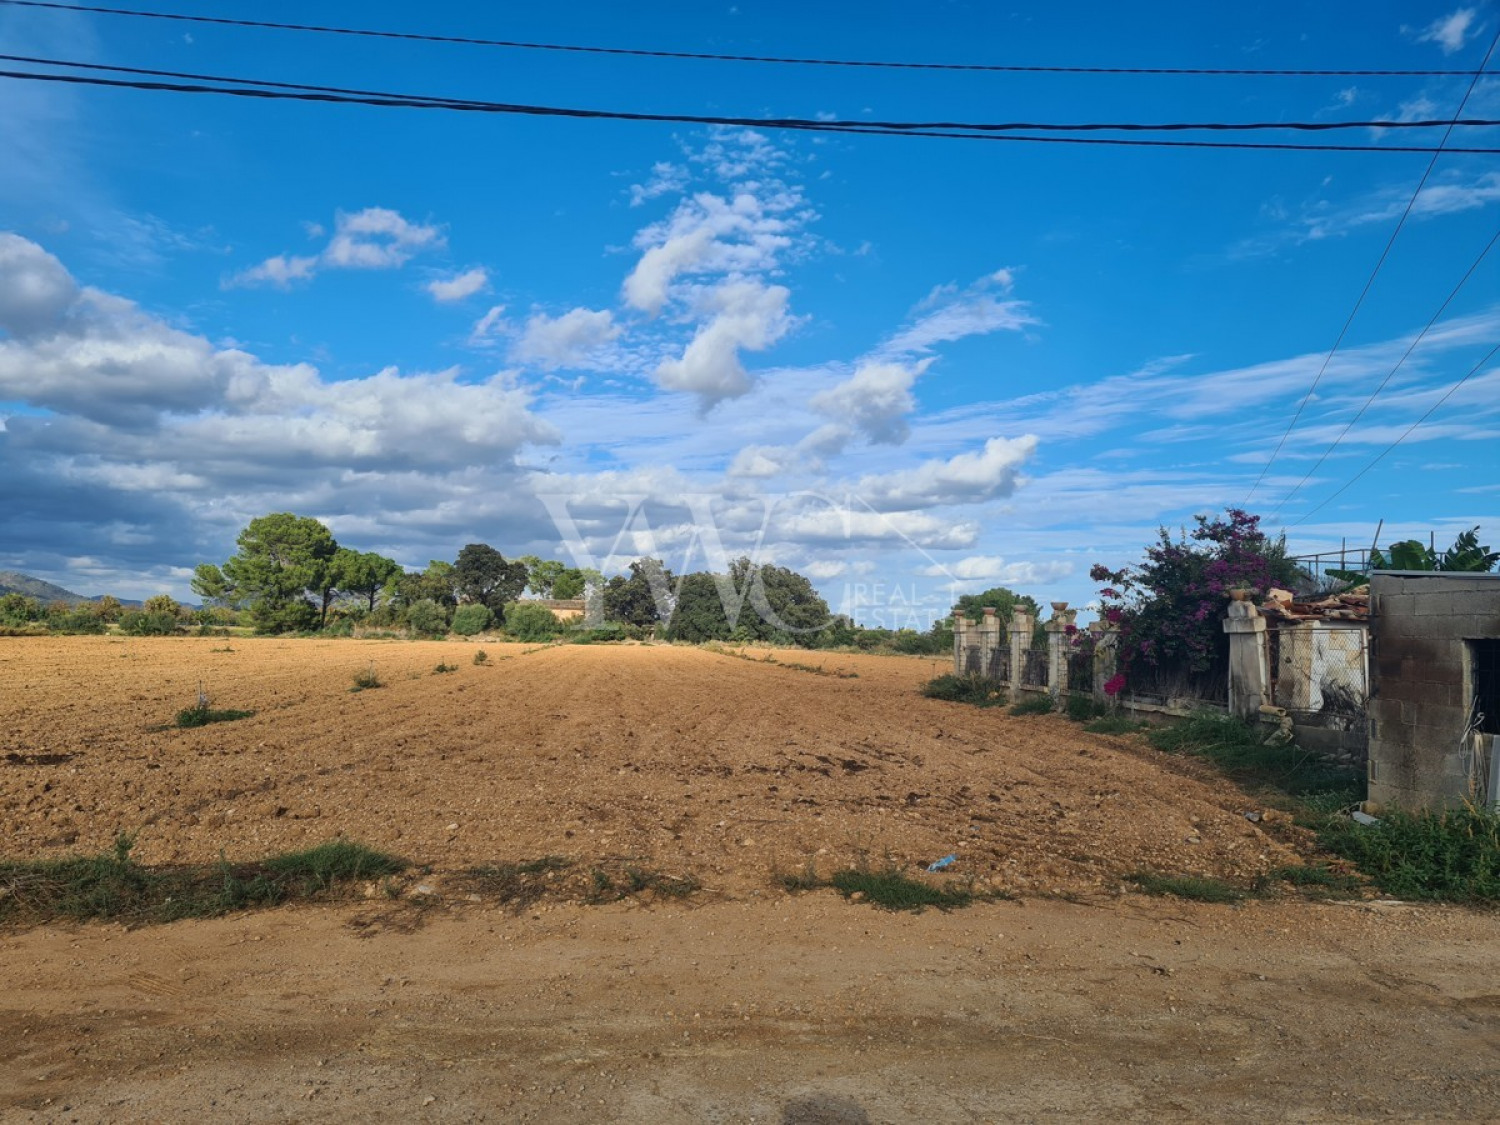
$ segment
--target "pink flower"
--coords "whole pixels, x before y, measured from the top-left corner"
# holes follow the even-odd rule
[[[1118,695],[1124,688],[1126,683],[1124,673],[1118,673],[1104,684],[1103,689],[1106,694],[1112,697]]]

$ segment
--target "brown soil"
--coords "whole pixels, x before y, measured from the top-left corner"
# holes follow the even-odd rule
[[[144,929],[54,925],[0,933],[0,1118],[7,1120],[438,1120],[863,1122],[1257,1117],[1328,1121],[1382,1116],[1492,1119],[1500,1099],[1500,929],[1495,914],[1372,903],[1259,902],[1219,908],[1119,893],[1120,876],[1141,868],[1242,879],[1297,857],[1298,831],[1244,820],[1248,799],[1210,774],[1122,738],[1091,736],[1061,718],[1020,718],[922,699],[914,689],[940,662],[782,653],[850,679],[678,648],[485,646],[492,663],[472,666],[473,645],[247,640],[160,640],[14,638],[0,642],[0,850],[15,858],[106,848],[117,830],[139,831],[138,857],[149,862],[251,857],[344,835],[433,866],[436,893],[276,911]],[[706,889],[692,900],[587,906],[551,898],[521,910],[461,895],[463,867],[552,854],[698,877]],[[955,875],[1034,896],[948,914],[890,915],[822,891],[790,898],[770,885],[771,870],[834,869],[863,855],[908,866],[956,852]],[[189,731],[155,729],[195,701],[200,677],[217,707],[255,709],[255,718]],[[351,677],[373,659],[384,688],[350,694]]]

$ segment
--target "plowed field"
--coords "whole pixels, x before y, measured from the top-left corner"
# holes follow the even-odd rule
[[[8,1122],[315,1121],[765,1122],[798,1125],[886,1122],[1493,1119],[1500,1100],[1500,923],[1494,913],[1374,902],[1329,905],[1291,900],[1212,906],[1119,892],[1121,877],[1141,867],[1242,878],[1297,857],[1298,829],[1243,818],[1246,799],[1213,775],[1124,739],[1090,736],[1062,718],[1022,718],[924,699],[915,690],[941,662],[783,653],[825,674],[688,649],[485,646],[487,665],[470,662],[477,645],[253,640],[0,639],[0,853],[25,858],[107,848],[118,831],[134,832],[146,862],[248,858],[346,835],[428,866],[386,895],[136,929],[114,923],[0,928],[0,1119]],[[862,856],[911,867],[951,853],[955,876],[1022,895],[949,913],[891,914],[822,891],[788,897],[769,878],[814,860],[823,875]],[[464,893],[463,868],[547,855],[694,877],[704,889],[687,900],[642,897],[589,906],[571,889],[520,906]],[[186,731],[164,726],[197,699],[200,681],[216,707],[255,710],[253,718]],[[352,677],[372,664],[384,687],[351,694]]]
[[[483,646],[489,662],[473,665],[474,644],[252,639],[20,639],[0,643],[0,825],[12,856],[107,848],[119,830],[137,834],[137,857],[149,863],[249,859],[343,835],[446,872],[476,864],[560,855],[581,861],[624,858],[735,895],[766,886],[771,870],[798,871],[811,859],[825,872],[860,859],[910,866],[957,854],[952,873],[1009,891],[1097,891],[1140,869],[1244,879],[1295,859],[1284,824],[1278,840],[1244,818],[1246,798],[1221,781],[1124,738],[1090,735],[1060,717],[1022,717],[924,699],[917,690],[944,662],[782,652],[779,664],[668,646]],[[184,731],[165,725],[197,699],[200,683],[216,708],[254,710],[248,719]],[[353,675],[372,666],[383,687],[351,693]]]

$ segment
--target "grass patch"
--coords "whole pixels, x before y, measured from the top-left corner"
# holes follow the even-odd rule
[[[701,889],[701,883],[693,876],[671,876],[629,865],[621,872],[612,873],[596,865],[590,872],[590,890],[583,900],[588,904],[595,905],[619,901],[631,897],[638,897],[648,893],[654,898],[677,899],[685,898]]]
[[[1500,812],[1474,807],[1415,813],[1393,810],[1383,815],[1376,825],[1362,825],[1341,816],[1328,816],[1319,834],[1320,845],[1356,863],[1384,893],[1402,899],[1471,902],[1500,902]]]
[[[455,672],[459,669],[457,665],[451,665],[444,662],[440,662],[433,668],[433,674],[436,675]]]
[[[880,871],[857,868],[839,871],[830,878],[829,884],[848,900],[857,896],[879,908],[894,911],[920,912],[929,906],[943,911],[970,906],[978,897],[966,887],[940,887],[909,877],[892,866]]]
[[[1364,885],[1359,878],[1346,872],[1336,871],[1325,864],[1291,866],[1274,869],[1257,881],[1257,890],[1262,891],[1279,884],[1289,885],[1309,897],[1325,898],[1356,897]]]
[[[1091,721],[1083,727],[1086,732],[1098,734],[1118,734],[1133,733],[1148,729],[1151,725],[1143,721],[1133,720],[1121,715],[1111,715]]]
[[[1135,883],[1142,892],[1153,895],[1175,897],[1210,903],[1231,903],[1243,900],[1246,896],[1245,892],[1219,879],[1199,876],[1172,876],[1143,871],[1128,876],[1129,881]]]
[[[1010,707],[1009,713],[1014,716],[1036,715],[1052,713],[1054,707],[1052,698],[1046,694],[1035,694],[1019,701]]]
[[[556,875],[571,868],[574,861],[562,856],[546,856],[539,859],[516,863],[481,866],[469,869],[460,876],[460,881],[474,893],[493,898],[500,904],[524,909],[544,897],[555,884]]]
[[[1293,745],[1263,746],[1264,731],[1227,715],[1205,714],[1192,717],[1173,725],[1154,729],[1146,736],[1154,747],[1172,753],[1190,753],[1206,758],[1246,789],[1270,788],[1302,800],[1317,795],[1323,800],[1353,803],[1363,800],[1363,774],[1357,769],[1335,764],[1315,753]]]
[[[256,713],[252,710],[218,709],[211,709],[205,701],[178,712],[175,721],[176,727],[187,729],[202,727],[213,723],[235,721],[251,717]]]
[[[921,693],[926,697],[945,701],[965,703],[982,707],[1003,706],[1007,701],[1006,694],[995,681],[976,675],[956,675],[951,673],[938,676],[922,686]]]
[[[136,924],[162,923],[190,917],[213,917],[243,909],[331,895],[345,882],[396,873],[405,866],[403,861],[343,840],[249,864],[232,864],[222,859],[216,864],[149,869],[130,858],[135,838],[121,833],[111,853],[29,862],[0,862],[0,921],[113,920]]]
[[[355,674],[353,678],[353,686],[348,690],[356,692],[378,688],[384,686],[375,671],[372,661],[369,667]]]

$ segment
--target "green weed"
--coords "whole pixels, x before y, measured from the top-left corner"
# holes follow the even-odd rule
[[[433,669],[434,675],[456,672],[458,669],[458,665],[451,665],[444,662],[439,662]]]
[[[945,701],[965,703],[982,707],[1003,706],[1007,701],[1006,694],[997,682],[975,675],[956,675],[951,673],[938,676],[923,685],[921,692],[926,697]]]
[[[1088,733],[1103,734],[1118,734],[1133,733],[1148,729],[1150,724],[1118,715],[1110,715],[1087,723],[1084,728]]]
[[[1385,893],[1402,899],[1483,902],[1500,901],[1500,812],[1470,806],[1454,809],[1413,813],[1395,810],[1384,813],[1376,825],[1362,825],[1341,816],[1328,817],[1318,837],[1322,846],[1355,862]]]
[[[929,906],[944,911],[971,905],[976,897],[972,891],[959,887],[938,887],[907,876],[892,866],[880,871],[857,868],[841,870],[831,877],[828,883],[847,899],[859,895],[874,906],[887,910],[919,912]]]
[[[1237,902],[1247,897],[1244,892],[1216,878],[1195,876],[1171,876],[1142,871],[1127,877],[1145,893],[1160,896],[1170,896],[1210,903],[1228,903]]]
[[[1046,694],[1033,694],[1019,701],[1010,707],[1009,713],[1014,716],[1036,715],[1052,713],[1054,706],[1052,698]]]
[[[367,668],[353,675],[353,686],[348,690],[356,692],[378,688],[384,685],[375,672],[373,661]]]
[[[211,709],[205,701],[178,712],[175,721],[176,727],[186,729],[197,728],[213,723],[235,721],[251,717],[256,713],[252,710]]]

